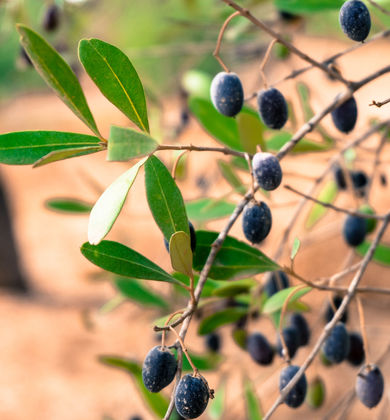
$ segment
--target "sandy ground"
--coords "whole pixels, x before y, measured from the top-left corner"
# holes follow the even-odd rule
[[[131,356],[141,360],[155,342],[151,328],[156,312],[143,312],[129,302],[107,316],[98,315],[97,309],[115,293],[110,284],[90,280],[98,271],[80,255],[79,246],[86,240],[87,216],[62,216],[46,210],[43,205],[46,199],[57,196],[72,196],[94,201],[102,190],[125,169],[128,165],[107,163],[103,154],[58,163],[34,171],[29,167],[1,167],[1,174],[5,180],[14,219],[14,227],[23,267],[34,294],[34,298],[24,299],[2,292],[0,296],[0,356],[2,371],[0,378],[0,418],[4,420],[101,419],[106,414],[117,420],[125,420],[132,414],[141,413],[145,419],[151,418],[130,380],[125,374],[102,366],[96,360],[98,354],[113,353]],[[86,132],[82,125],[53,94],[22,97],[11,102],[0,110],[0,131],[47,129]],[[133,188],[124,210],[109,237],[133,247],[167,269],[169,264],[159,230],[155,225],[146,204],[143,183],[140,176]],[[264,408],[268,409],[276,395],[279,362],[266,369],[256,366],[246,354],[232,344],[229,329],[225,327],[223,354],[228,356],[220,371],[229,374],[228,390],[229,400],[226,419],[244,419],[240,383],[244,372],[254,379]],[[296,268],[305,277],[314,278],[331,274],[343,266],[348,251],[339,234],[343,218],[330,212],[324,220],[308,237],[296,262]],[[280,408],[274,419],[322,419],[324,415],[353,384],[356,371],[346,365],[328,369],[316,363],[307,375],[312,379],[317,373],[326,377],[328,399],[326,407],[314,413],[306,407],[295,411]],[[376,360],[389,343],[388,304],[385,298],[370,298],[365,304],[372,359]],[[190,176],[181,185],[186,200],[199,197],[201,193],[195,182],[197,175],[204,175],[213,182],[207,194],[217,197],[227,191],[214,163],[215,156],[193,155],[190,159]],[[356,79],[387,63],[388,43],[383,42],[363,48],[340,62],[346,77]],[[387,117],[388,108],[374,109],[366,105],[373,99],[383,100],[389,90],[390,77],[386,76],[358,92],[356,97],[360,105],[360,117],[356,128],[349,138],[362,132],[366,126],[368,116]],[[282,205],[296,198],[281,188],[274,195],[272,207],[275,221],[272,232],[261,249],[272,256],[282,231],[292,212],[292,207]],[[111,106],[89,82],[85,81],[89,103],[103,133],[107,134],[110,124],[126,124],[124,117]],[[313,106],[318,111],[341,88],[313,70],[304,80],[313,87]],[[290,157],[283,162],[283,170],[316,175],[322,171],[328,156],[306,155],[302,157]],[[299,39],[300,46],[320,59],[344,46],[324,40]],[[322,331],[319,315],[323,308],[324,294],[313,293],[306,299],[314,308],[309,316],[315,338]],[[377,408],[370,412],[359,404],[354,405],[348,419],[387,419],[385,401]],[[364,283],[385,286],[388,282],[388,271],[372,263],[364,278]],[[190,126],[181,139],[182,143],[213,144],[193,121]],[[390,193],[376,185],[372,203],[379,213],[390,208]],[[280,68],[272,68],[271,82],[301,63],[291,60]],[[246,90],[251,90],[258,79],[252,68],[242,70]],[[274,334],[269,321],[261,319],[250,325],[250,331],[260,330]],[[287,176],[284,181],[302,189],[309,183],[307,179]],[[199,351],[203,349],[202,340],[194,335],[192,327],[190,334],[189,347]],[[358,329],[356,307],[352,304],[350,329]],[[294,101],[293,83],[288,82],[282,87]],[[310,350],[300,349],[296,362],[301,363]],[[217,374],[206,375],[213,387],[218,385]],[[177,118],[179,112],[172,104],[168,120]],[[353,205],[345,195],[339,198],[339,205]],[[239,222],[232,231],[232,235],[242,236]],[[382,369],[389,381],[389,363],[385,362]],[[223,220],[209,225],[216,229],[223,226]],[[292,235],[303,235],[303,229],[299,228]],[[92,327],[87,329],[85,313]],[[335,133],[340,142],[347,140]],[[382,168],[390,177],[388,167]],[[328,116],[324,124],[331,125]],[[383,400],[388,402],[388,390]]]

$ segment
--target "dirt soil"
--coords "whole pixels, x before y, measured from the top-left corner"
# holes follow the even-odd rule
[[[142,360],[148,350],[155,342],[152,331],[152,322],[159,314],[153,311],[143,312],[133,303],[126,303],[108,315],[98,314],[99,307],[115,294],[111,284],[96,280],[97,270],[80,255],[79,247],[86,239],[88,216],[65,216],[54,213],[44,208],[45,200],[52,197],[67,196],[82,198],[94,202],[101,191],[129,165],[108,163],[102,154],[57,163],[41,168],[2,166],[0,170],[6,184],[22,266],[34,294],[29,298],[21,298],[5,292],[0,293],[0,355],[1,365],[0,386],[0,420],[96,420],[108,415],[117,420],[124,420],[137,413],[147,419],[151,418],[128,375],[100,365],[96,355],[110,353],[130,356]],[[0,114],[0,132],[40,129],[86,132],[85,128],[53,94],[20,97],[2,108]],[[255,382],[264,410],[270,407],[277,394],[279,361],[269,368],[261,368],[233,344],[228,327],[222,330],[224,342],[223,354],[228,356],[220,371],[229,374],[227,419],[244,419],[241,384],[243,373],[249,375]],[[135,248],[152,260],[169,270],[169,263],[159,230],[153,221],[146,203],[142,177],[138,177],[123,212],[109,236]],[[341,269],[349,252],[340,235],[343,216],[331,212],[306,238],[296,262],[296,271],[311,279],[329,275]],[[274,419],[321,419],[353,385],[357,371],[345,364],[335,368],[325,368],[316,362],[307,374],[310,380],[318,373],[325,378],[327,386],[327,405],[316,413],[304,407],[296,411],[280,407]],[[197,177],[203,174],[212,184],[206,193],[216,198],[229,190],[219,175],[215,161],[220,156],[192,154],[190,158],[189,175],[180,185],[186,200],[198,197],[203,193],[196,184]],[[372,361],[376,360],[390,343],[389,305],[386,297],[371,297],[364,300]],[[332,129],[329,116],[324,123],[341,143],[364,132],[369,116],[384,118],[388,115],[389,107],[379,109],[367,107],[372,99],[384,100],[390,90],[390,76],[385,76],[356,94],[360,115],[357,126],[350,136],[341,136]],[[386,41],[362,48],[339,62],[346,78],[357,79],[388,63],[389,45]],[[275,250],[281,233],[292,214],[292,207],[283,205],[297,199],[280,187],[271,197],[274,225],[271,234],[260,248],[271,256]],[[126,124],[125,118],[111,106],[89,82],[84,80],[88,101],[103,133],[107,134],[111,124]],[[317,111],[331,100],[341,86],[313,70],[304,79],[312,88],[312,104]],[[290,157],[283,161],[283,171],[315,176],[323,170],[329,156],[309,154],[301,157]],[[329,40],[297,38],[298,45],[320,59],[346,46]],[[389,395],[388,386],[382,404],[370,411],[356,402],[347,419],[387,419]],[[313,307],[308,316],[313,329],[313,341],[320,333],[322,324],[319,319],[326,297],[325,293],[313,292],[305,300]],[[200,145],[215,144],[193,121],[179,141]],[[372,263],[364,277],[364,284],[387,286],[389,271]],[[372,204],[380,214],[390,209],[390,190],[381,188],[376,181]],[[270,82],[303,64],[292,58],[282,65],[268,66]],[[250,91],[258,80],[253,67],[241,69],[246,91]],[[283,181],[302,190],[307,188],[310,182],[307,178],[287,175]],[[270,321],[262,318],[250,325],[251,331],[261,330],[274,337]],[[188,344],[191,349],[201,351],[205,346],[191,327]],[[171,124],[178,119],[179,111],[173,102],[168,104],[167,122]],[[359,167],[371,170],[372,155],[363,150]],[[350,310],[351,316],[350,329],[359,329],[356,307],[354,303]],[[297,104],[293,82],[280,87]],[[309,348],[300,349],[295,362],[300,364],[309,353]],[[354,206],[353,202],[345,195],[339,195],[338,204]],[[383,370],[386,380],[390,381],[390,363],[385,359]],[[217,374],[206,374],[211,386],[218,387]],[[223,227],[224,221],[218,221],[207,226],[216,229]],[[298,227],[292,236],[304,237],[304,229]],[[239,222],[231,234],[242,237]],[[381,168],[390,177],[388,165]],[[164,285],[153,286],[166,293]],[[379,139],[375,138],[369,145],[375,145]],[[387,151],[384,159],[388,161],[390,157]],[[288,252],[283,261],[288,262]],[[163,156],[168,162],[169,154]]]

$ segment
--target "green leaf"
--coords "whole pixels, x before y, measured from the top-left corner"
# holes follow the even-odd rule
[[[243,279],[241,280],[237,280],[233,282],[229,283],[225,283],[221,286],[215,289],[212,293],[212,295],[220,297],[233,297],[237,295],[242,294],[249,293],[250,289],[258,284],[255,280],[251,279]]]
[[[182,82],[183,87],[188,94],[192,96],[200,97],[206,99],[210,99],[210,88],[212,80],[211,76],[209,74],[199,70],[189,70],[183,75]]]
[[[243,107],[238,117],[234,118],[227,117],[221,114],[217,111],[209,98],[207,99],[192,96],[189,100],[189,109],[208,133],[218,141],[232,149],[244,152],[247,148],[253,150],[253,143],[261,144],[262,140],[262,133],[263,125],[256,111],[248,107]]]
[[[297,238],[295,238],[293,244],[291,252],[290,259],[293,261],[295,258],[299,250],[301,243],[301,241]]]
[[[247,314],[248,310],[246,308],[236,307],[231,307],[218,312],[216,312],[202,320],[199,325],[198,330],[198,335],[205,335],[209,334],[218,328],[224,325],[236,322]]]
[[[208,297],[209,297],[213,296],[213,292],[221,286],[221,282],[212,280],[208,278],[202,290],[201,298]],[[172,274],[173,277],[178,280],[182,283],[187,286],[190,286],[190,281],[189,277],[181,273],[176,272]],[[199,275],[194,275],[194,286],[196,287],[198,283],[199,279]],[[184,291],[187,296],[188,291],[187,293],[182,287],[180,290]]]
[[[292,149],[292,153],[301,153],[316,152],[320,152],[328,150],[333,146],[329,143],[322,143],[307,139],[303,139]],[[291,140],[292,136],[290,133],[285,132],[281,132],[276,134],[267,141],[267,146],[268,150],[276,152],[280,150],[285,144]]]
[[[238,114],[236,118],[240,140],[243,147],[246,152],[251,154],[255,154],[257,150],[257,145],[260,145],[262,151],[265,152],[266,150],[266,143],[263,136],[265,130],[265,126],[260,119],[258,113],[247,108],[247,111],[241,112]]]
[[[17,132],[2,134],[0,136],[0,163],[15,165],[28,165],[33,164],[50,153],[56,151],[62,151],[65,149],[71,149],[73,154],[74,148],[97,148],[101,150],[100,140],[96,137],[82,134],[51,131],[25,131],[23,132]]]
[[[247,338],[248,334],[246,329],[242,328],[234,328],[232,332],[232,337],[234,341],[238,346],[244,350],[246,350],[246,346]]]
[[[259,250],[251,246],[232,237],[228,236],[225,240],[215,259],[214,263],[209,273],[210,278],[218,280],[235,280],[250,277],[254,275],[268,271],[274,271],[279,269],[278,265]],[[218,237],[218,233],[209,231],[197,231],[197,249],[194,258],[194,270],[201,271],[211,250],[211,246]]]
[[[142,282],[136,279],[126,278],[115,278],[114,282],[116,287],[123,296],[135,302],[147,307],[156,307],[165,309],[169,308],[167,302],[158,294],[154,293],[148,288],[143,285]]]
[[[81,200],[70,198],[53,198],[45,201],[45,206],[49,209],[55,211],[67,213],[81,214],[85,214],[90,212],[92,208],[92,204],[85,202]]]
[[[245,158],[238,156],[233,156],[231,159],[231,161],[232,165],[238,169],[243,170],[247,172],[249,172],[249,168],[248,163]]]
[[[145,164],[145,181],[147,200],[155,221],[168,241],[175,232],[182,231],[189,235],[189,226],[183,199],[180,191],[168,170],[160,160],[156,156],[151,156]]]
[[[323,381],[320,377],[317,377],[309,384],[306,397],[306,402],[312,409],[316,409],[320,408],[323,404],[325,399],[325,384]]]
[[[142,368],[138,362],[118,356],[102,355],[99,358],[100,363],[104,364],[111,367],[118,368],[130,374],[134,380],[138,391],[150,408],[159,418],[163,418],[168,408],[169,400],[160,393],[152,393],[147,390],[143,383],[142,376]]]
[[[141,167],[145,162],[147,158],[144,158],[115,180],[103,193],[95,204],[91,211],[88,228],[88,240],[90,244],[95,245],[99,244],[102,239],[106,236],[111,229],[123,206],[129,191]]]
[[[244,195],[246,193],[247,189],[243,184],[239,177],[236,174],[232,166],[227,162],[222,160],[218,160],[218,165],[223,177],[224,177],[227,182],[233,187],[233,189],[239,193]]]
[[[263,307],[263,313],[267,314],[271,314],[281,309],[282,309],[284,302],[293,291],[301,286],[294,286],[289,288],[282,290],[273,295],[268,299],[266,301]],[[299,299],[313,289],[310,287],[306,287],[298,290],[289,298],[289,304]]]
[[[57,94],[60,98],[96,135],[100,137],[100,135],[93,117],[86,101],[84,94],[77,78],[71,68],[52,46],[47,43],[42,37],[25,25],[18,24],[17,29],[21,37],[20,41],[24,49],[30,58],[38,72],[45,81]]]
[[[226,391],[226,381],[222,380],[218,387],[218,388],[215,393],[214,398],[210,403],[209,407],[207,411],[208,416],[213,420],[219,420],[223,419],[225,409]]]
[[[233,212],[235,208],[234,204],[224,200],[220,200],[211,198],[203,198],[196,200],[187,202],[186,206],[188,218],[193,221],[203,222],[216,219],[224,218],[230,216]]]
[[[118,293],[112,298],[103,304],[99,309],[99,314],[104,315],[110,313],[116,309],[122,304],[126,301],[126,299],[122,294]]]
[[[107,161],[127,161],[136,157],[139,157],[147,155],[151,153],[157,149],[158,143],[153,138],[148,135],[130,128],[114,126],[111,126],[108,142],[108,146]]]
[[[161,268],[145,257],[137,252],[119,243],[110,241],[103,241],[98,245],[92,245],[87,242],[82,245],[81,250],[82,254],[91,262],[96,265],[105,270],[121,276],[140,279],[161,281],[173,283],[181,285],[182,284],[171,276]]]
[[[308,87],[305,83],[301,82],[296,83],[296,87],[302,107],[304,120],[307,121],[309,120],[315,115],[313,110],[310,104],[310,92]]]
[[[383,244],[379,244],[374,253],[373,260],[377,263],[382,264],[388,266],[390,266],[390,246]],[[355,248],[356,251],[359,255],[364,256],[367,252],[371,245],[371,242],[367,241],[366,241],[362,243],[362,244]]]
[[[223,359],[221,355],[213,353],[209,353],[205,355],[198,354],[188,351],[191,359],[195,366],[201,371],[211,371],[216,370],[219,364]],[[193,371],[193,370],[187,359],[185,355],[183,355],[183,365],[182,367],[183,371],[188,372]],[[172,351],[176,354],[176,350]]]
[[[343,0],[275,0],[275,5],[278,9],[298,14],[307,14],[329,10],[339,10],[344,2]]]
[[[223,115],[218,112],[210,101],[199,97],[190,97],[189,102],[189,109],[198,120],[205,130],[218,141],[227,146],[235,150],[244,151],[240,141],[237,123],[234,119]]]
[[[318,196],[318,200],[327,203],[333,203],[337,197],[338,191],[337,185],[334,180],[329,180],[323,187],[321,191]],[[307,229],[311,229],[327,212],[329,209],[317,203],[315,203],[312,207],[308,216],[306,220],[305,226]]]
[[[43,166],[47,164],[67,159],[77,157],[94,153],[104,150],[106,148],[102,145],[97,146],[88,146],[73,148],[66,149],[53,151],[44,156],[34,163],[33,167],[35,168]]]
[[[247,416],[248,420],[262,420],[261,407],[253,385],[249,380],[250,379],[245,379],[244,385],[244,389],[246,408]]]
[[[171,264],[174,270],[176,270],[190,277],[192,276],[192,266],[193,256],[190,243],[190,236],[184,232],[180,231],[172,234],[169,244],[169,251],[171,260]]]
[[[111,102],[142,130],[149,133],[149,128],[146,104],[144,92],[142,84],[136,71],[127,56],[119,49],[112,45],[97,39],[82,39],[79,44],[79,58],[85,69],[88,74],[106,98]]]

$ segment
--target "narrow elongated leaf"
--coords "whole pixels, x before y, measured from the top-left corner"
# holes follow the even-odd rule
[[[202,290],[201,298],[205,298],[203,297],[209,297],[213,296],[214,291],[221,287],[221,284],[225,284],[225,282],[221,282],[213,280],[212,280],[208,278]],[[178,272],[177,272],[172,274],[173,277],[178,280],[182,283],[187,286],[190,286],[190,277]],[[194,286],[196,287],[198,283],[199,279],[199,275],[194,275]],[[181,288],[180,290],[187,295],[189,293],[188,292]]]
[[[155,221],[168,241],[175,232],[182,231],[189,235],[189,226],[183,199],[180,191],[168,170],[162,162],[156,156],[151,156],[145,164],[145,180],[146,192],[148,203]]]
[[[189,104],[190,110],[207,132],[218,141],[234,150],[243,151],[253,150],[253,143],[261,144],[262,140],[262,132],[260,131],[263,126],[259,117],[253,109],[244,106],[239,115],[234,119],[223,115],[218,112],[213,105],[210,99],[206,99],[198,97],[190,97]]]
[[[215,259],[214,263],[209,273],[210,278],[218,280],[236,280],[242,278],[246,278],[264,272],[277,270],[279,266],[259,250],[251,246],[232,237],[228,236],[225,240]],[[194,256],[194,270],[201,271],[206,261],[212,246],[218,235],[216,232],[206,231],[197,231],[197,250]]]
[[[118,277],[120,278],[115,278],[114,282],[116,287],[124,297],[142,305],[148,307],[156,307],[165,309],[169,308],[167,302],[159,295],[151,291],[150,288],[145,287],[140,280],[127,278]]]
[[[307,139],[303,139],[292,149],[292,153],[322,152],[328,150],[333,146],[329,143],[322,143],[315,141]],[[289,132],[281,132],[271,137],[267,142],[267,146],[268,150],[276,152],[280,150],[285,144],[291,140],[292,136]]]
[[[223,177],[224,177],[227,182],[232,186],[234,190],[241,194],[245,194],[247,189],[235,172],[232,166],[227,162],[222,160],[218,160],[218,165]]]
[[[101,151],[105,149],[103,145],[97,146],[88,146],[72,148],[60,150],[53,151],[48,154],[40,159],[36,162],[35,162],[33,166],[34,168],[43,166],[47,164],[67,159],[77,157],[94,153]]]
[[[219,420],[223,419],[225,409],[226,395],[226,382],[224,379],[219,385],[217,390],[216,391],[214,398],[210,403],[210,405],[207,412],[209,416],[212,420]]]
[[[262,151],[265,152],[267,147],[263,136],[265,129],[265,127],[261,120],[260,121],[259,114],[255,111],[247,107],[247,112],[240,112],[236,118],[240,140],[243,147],[246,152],[252,154],[256,153],[258,144],[260,146]]]
[[[148,280],[164,281],[181,285],[179,281],[175,279],[161,268],[145,257],[137,252],[119,243],[111,241],[103,241],[97,245],[92,245],[87,242],[82,245],[81,252],[89,261],[103,269],[118,275],[133,278]]]
[[[244,383],[244,390],[247,416],[248,420],[262,420],[261,408],[259,400],[255,392],[254,387],[252,383],[249,379],[246,379]]]
[[[224,325],[236,322],[247,314],[248,310],[244,308],[238,307],[232,307],[215,313],[203,319],[200,323],[198,329],[198,335],[206,335],[212,332],[218,328]]]
[[[56,151],[67,149],[74,151],[75,148],[101,148],[100,141],[97,137],[82,134],[52,131],[26,131],[22,132],[17,132],[2,134],[0,136],[0,163],[15,165],[28,165],[33,164],[50,153]]]
[[[82,39],[79,44],[79,58],[86,71],[105,97],[119,109],[143,131],[149,132],[149,128],[146,104],[144,92],[142,84],[136,71],[128,58],[121,50],[114,46],[98,39]]]
[[[337,197],[338,191],[337,185],[334,180],[329,180],[323,187],[321,191],[318,196],[318,200],[327,203],[333,203]],[[307,229],[311,229],[327,212],[329,209],[317,203],[315,203],[312,207],[306,221],[305,226]]]
[[[375,251],[373,258],[373,261],[383,265],[390,266],[390,246],[383,244],[379,244]],[[355,248],[355,249],[359,255],[364,256],[367,252],[370,246],[371,246],[371,242],[367,241],[366,241],[362,243],[362,244]]]
[[[96,245],[108,234],[120,212],[123,206],[129,191],[137,175],[139,170],[146,160],[146,158],[144,158],[114,181],[103,193],[95,204],[90,215],[88,229],[88,240],[90,244]]]
[[[147,155],[157,149],[158,143],[148,135],[130,128],[114,126],[111,126],[108,142],[108,147],[107,160],[112,161],[127,161],[136,157],[139,157]]]
[[[180,231],[172,234],[169,244],[169,251],[171,259],[172,268],[190,277],[192,276],[192,263],[193,257],[190,242],[190,236],[184,232]]]
[[[244,151],[240,141],[237,124],[235,119],[224,116],[217,111],[210,100],[197,97],[190,97],[189,102],[189,107],[191,111],[206,131],[218,141],[227,146],[235,150]]]
[[[292,13],[303,14],[307,14],[329,10],[339,10],[344,2],[343,0],[275,0],[275,5],[278,9],[287,11]]]
[[[293,244],[291,252],[290,259],[293,261],[295,258],[299,250],[301,243],[299,239],[297,238],[295,238]]]
[[[227,217],[231,215],[235,208],[234,204],[224,200],[218,200],[211,198],[202,198],[202,199],[191,201],[186,203],[187,214],[189,219],[193,221],[205,222],[206,221]]]
[[[300,286],[295,286],[282,290],[271,296],[265,303],[263,307],[263,312],[266,314],[271,314],[281,309],[282,309],[284,303],[292,291],[296,290]],[[303,296],[311,291],[313,289],[310,287],[306,287],[295,292],[289,300],[289,304],[290,304],[299,299]]]
[[[45,204],[46,207],[51,210],[60,212],[78,214],[85,214],[90,212],[92,208],[92,204],[85,202],[81,200],[70,198],[53,198],[46,201]]]
[[[20,41],[22,45],[38,72],[45,81],[57,94],[62,100],[98,137],[100,135],[93,117],[89,108],[83,92],[78,80],[71,68],[52,46],[47,43],[42,37],[25,25],[18,24],[17,29],[21,37]]]
[[[305,401],[313,409],[319,409],[323,405],[325,398],[326,390],[324,381],[319,377],[314,378],[309,384]]]
[[[223,297],[233,297],[237,295],[242,294],[249,293],[250,289],[258,284],[255,280],[251,279],[241,279],[243,280],[238,280],[229,283],[225,283],[221,286],[215,289],[212,293],[212,295]]]
[[[190,358],[196,367],[201,371],[211,371],[215,370],[223,359],[221,355],[213,353],[209,353],[205,355],[198,354],[191,351],[189,351]],[[193,370],[187,358],[183,354],[183,365],[182,367],[183,371],[188,372],[193,371]],[[177,353],[175,350],[174,352],[176,355]]]
[[[118,356],[104,355],[99,356],[99,360],[102,364],[122,370],[130,374],[134,380],[138,391],[150,408],[159,418],[163,418],[168,408],[169,400],[160,393],[152,393],[147,390],[143,383],[142,376],[142,367],[138,362]]]

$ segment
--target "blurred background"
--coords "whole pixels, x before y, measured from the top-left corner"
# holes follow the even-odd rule
[[[99,354],[117,354],[142,362],[148,350],[157,343],[152,328],[154,320],[167,313],[167,307],[180,308],[185,299],[164,286],[151,284],[151,289],[164,298],[163,302],[152,304],[124,296],[110,278],[83,259],[78,247],[86,240],[89,209],[108,185],[127,168],[129,164],[105,162],[104,152],[39,168],[0,166],[0,362],[0,416],[1,420],[98,419],[126,420],[135,414],[147,419],[156,418],[145,403],[133,377],[98,363]],[[15,26],[19,21],[38,31],[61,53],[80,79],[88,101],[102,134],[107,136],[111,124],[128,125],[126,118],[105,99],[87,76],[77,58],[77,46],[80,39],[95,37],[116,45],[126,53],[135,67],[145,87],[152,135],[160,142],[215,146],[215,141],[199,124],[188,105],[188,97],[208,98],[209,84],[220,67],[212,54],[221,25],[233,11],[219,0],[58,0],[54,2],[35,0],[0,0],[0,132],[31,130],[51,130],[87,133],[86,129],[44,83],[21,48]],[[240,3],[318,61],[353,45],[339,29],[338,11],[343,2],[336,0],[247,0]],[[337,132],[327,116],[322,124],[323,130],[312,133],[309,139],[314,145],[307,153],[295,154],[283,161],[285,182],[303,191],[321,174],[332,154],[369,127],[370,123],[389,117],[389,108],[368,107],[370,101],[386,99],[390,94],[390,76],[385,76],[358,91],[359,117],[355,130],[347,136]],[[277,383],[281,360],[266,368],[259,367],[233,341],[230,326],[219,330],[223,340],[221,352],[223,359],[216,370],[204,374],[216,390],[222,382],[226,383],[225,419],[247,419],[242,386],[244,376],[250,378],[265,412],[277,395]],[[342,270],[347,255],[351,262],[358,261],[358,256],[351,254],[341,238],[343,216],[329,211],[310,232],[304,226],[310,209],[308,205],[292,236],[305,239],[295,265],[298,272],[312,280]],[[219,156],[193,153],[187,156],[180,170],[178,182],[186,202],[193,203],[205,196],[224,201],[225,209],[213,220],[193,210],[190,217],[197,228],[220,229],[240,196],[226,181],[220,169]],[[134,248],[167,270],[171,269],[161,234],[153,220],[147,205],[141,176],[133,188],[123,211],[109,237]],[[259,65],[271,39],[242,17],[233,20],[225,33],[221,54],[231,70],[239,74],[247,97],[261,88]],[[266,139],[280,145],[313,113],[328,104],[343,87],[316,69],[278,86],[289,101],[291,118],[283,134],[265,133]],[[327,368],[316,362],[308,374],[309,380],[320,374],[326,384],[326,403],[316,412],[305,406],[296,411],[281,407],[275,419],[310,419],[339,418],[342,412],[326,417],[342,396],[352,389],[357,371],[349,366]],[[388,63],[389,40],[384,38],[343,57],[334,64],[347,79],[358,80]],[[364,301],[373,359],[379,358],[389,346],[388,301],[385,297],[372,297]],[[275,222],[270,236],[260,248],[272,257],[298,198],[282,188],[270,200]],[[276,43],[265,70],[269,84],[273,83],[306,64],[290,54],[282,45]],[[370,196],[370,204],[379,214],[389,210],[390,196],[387,185],[379,183],[379,176],[388,177],[389,152],[385,149],[381,165]],[[308,319],[313,328],[313,343],[324,325],[322,318],[328,295],[315,292],[305,299]],[[350,405],[345,418],[388,419],[388,390],[381,404],[371,412],[356,402]],[[373,151],[380,137],[375,137],[351,158],[355,168],[371,171]],[[364,278],[364,283],[385,286],[388,281],[388,268],[372,263]],[[84,211],[61,213],[51,205],[54,198],[80,199],[85,206]],[[390,28],[390,17],[370,6],[373,23],[371,34]],[[250,321],[249,331],[263,330],[274,342],[275,330],[270,321],[262,317]],[[197,354],[206,354],[204,338],[196,336],[196,320],[189,334],[188,347]],[[358,331],[359,325],[355,304],[350,309],[349,329]],[[336,204],[347,207],[354,205],[353,197],[339,193]],[[177,154],[168,153],[160,155],[168,167],[172,167]],[[48,12],[56,4],[55,26],[48,22]],[[304,360],[310,350],[306,347],[298,353],[297,364]],[[238,222],[231,234],[242,239],[241,227]],[[388,361],[384,358],[383,371],[390,380]],[[243,184],[250,183],[246,173],[238,171]],[[377,1],[384,7],[390,7],[390,1]],[[288,261],[288,248],[281,262]],[[207,413],[201,418],[219,418]],[[255,109],[256,101],[247,104]]]

